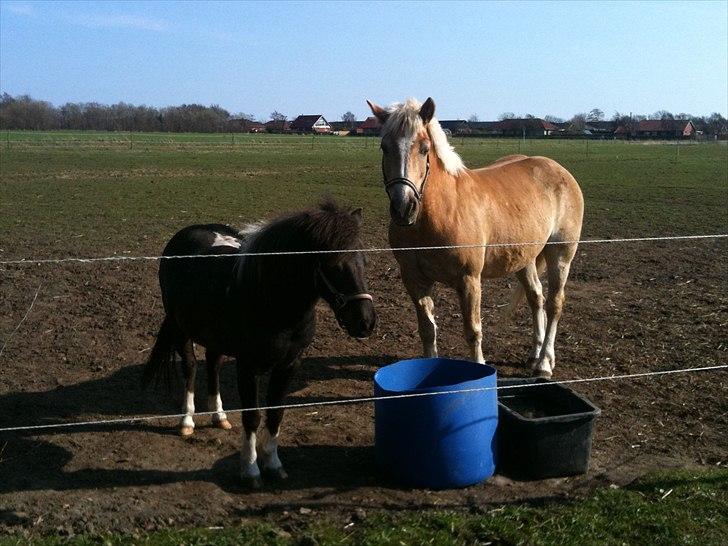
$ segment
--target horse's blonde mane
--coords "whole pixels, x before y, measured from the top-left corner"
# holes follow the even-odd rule
[[[388,116],[382,128],[382,136],[395,135],[407,136],[416,134],[425,127],[422,119],[419,114],[422,104],[415,99],[409,98],[403,103],[391,104],[387,110]],[[442,163],[445,170],[450,174],[455,175],[465,169],[463,161],[450,144],[437,119],[433,117],[426,127],[436,154]]]

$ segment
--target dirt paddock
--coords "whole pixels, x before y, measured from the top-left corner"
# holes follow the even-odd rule
[[[210,428],[208,418],[200,417],[193,437],[179,438],[172,421],[0,434],[0,531],[59,532],[148,529],[173,525],[224,525],[261,514],[298,513],[301,507],[347,517],[358,508],[420,509],[449,507],[467,509],[525,500],[541,502],[579,497],[599,486],[622,485],[647,472],[666,468],[728,464],[728,375],[721,371],[574,385],[575,390],[591,399],[603,411],[596,428],[590,473],[580,477],[520,483],[501,476],[462,490],[435,491],[402,489],[379,473],[373,459],[373,405],[359,404],[290,410],[283,421],[280,456],[291,477],[286,482],[249,493],[238,484],[239,414],[232,415],[233,431]],[[29,265],[1,269],[3,331],[11,329],[24,314],[37,287],[41,286],[35,307],[0,359],[0,427],[179,412],[181,393],[145,392],[139,386],[141,369],[162,315],[156,280],[156,263],[119,264]],[[578,253],[567,289],[567,302],[557,341],[557,380],[728,363],[726,241],[689,242],[583,245]],[[415,317],[391,256],[377,254],[369,261],[368,272],[380,317],[377,333],[367,341],[350,340],[339,330],[330,310],[320,307],[318,333],[294,382],[288,402],[325,400],[372,395],[372,373],[382,365],[419,354]],[[530,338],[530,320],[524,308],[510,324],[497,323],[497,306],[508,300],[507,281],[486,282],[484,293],[484,353],[502,376],[521,376]],[[465,355],[455,295],[443,288],[436,299],[441,355]],[[223,400],[227,408],[239,407],[233,365],[223,369]],[[198,375],[198,408],[205,409],[204,365]]]

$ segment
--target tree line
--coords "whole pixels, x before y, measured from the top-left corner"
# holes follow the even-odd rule
[[[78,130],[165,132],[248,132],[249,124],[255,122],[255,116],[243,113],[234,114],[217,105],[186,104],[161,108],[123,103],[106,105],[94,102],[80,103],[67,103],[57,107],[46,101],[37,100],[27,95],[12,96],[4,92],[0,98],[0,129],[25,130],[55,130],[59,129]],[[705,116],[698,116],[685,113],[673,114],[662,109],[650,115],[615,113],[610,119],[616,126],[623,125],[627,126],[645,119],[691,119],[697,130],[712,134],[717,133],[726,126],[726,119],[718,112]],[[605,113],[596,108],[587,113],[578,113],[568,120],[547,114],[544,119],[553,123],[568,123],[573,130],[580,130],[590,123],[605,121]],[[353,125],[356,116],[349,111],[341,116],[343,121]],[[288,117],[275,110],[269,117],[275,121],[285,121]],[[498,118],[502,120],[519,117],[511,112],[505,112]],[[477,115],[473,114],[468,120],[478,121]],[[520,117],[535,118],[531,113]]]

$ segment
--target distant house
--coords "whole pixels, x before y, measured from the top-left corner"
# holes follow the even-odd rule
[[[380,134],[381,129],[381,125],[378,119],[374,116],[370,116],[363,121],[356,129],[356,134],[368,136],[373,135],[375,136]]]
[[[591,136],[595,138],[613,138],[617,124],[613,121],[586,121],[585,130],[588,131]]]
[[[265,123],[265,130],[269,133],[277,133],[275,134],[290,133],[291,131],[291,122],[284,120],[271,120]]]
[[[500,135],[506,137],[523,137],[535,138],[549,136],[556,133],[558,129],[556,126],[549,122],[539,118],[521,118],[519,119],[507,119],[500,121],[498,127],[500,131]]]
[[[230,132],[251,133],[260,133],[265,132],[265,125],[255,121],[240,117],[241,118],[231,118],[226,121],[226,130]]]
[[[615,137],[625,138],[652,139],[664,140],[685,139],[695,138],[696,134],[696,129],[691,120],[683,120],[663,119],[661,120],[642,120],[633,125],[631,129],[624,125],[617,128],[614,133]]]
[[[438,120],[442,128],[447,134],[456,135],[461,135],[470,134],[470,129],[469,122],[465,120]]]
[[[673,139],[693,138],[695,134],[695,128],[691,120],[673,120],[665,119],[663,120],[644,120],[639,122],[637,127],[636,136],[640,138]]]
[[[468,134],[487,136],[500,136],[501,132],[501,122],[491,121],[475,121],[473,122],[467,122],[470,133]]]
[[[331,127],[322,115],[301,115],[291,122],[290,128],[292,132],[299,133],[311,133],[326,134],[331,132]]]

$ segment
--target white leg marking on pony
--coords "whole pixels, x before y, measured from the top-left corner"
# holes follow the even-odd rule
[[[181,421],[180,426],[183,430],[182,431],[183,434],[191,434],[195,426],[194,422],[193,417],[195,411],[194,396],[194,391],[186,392],[185,401],[183,409],[185,415]]]
[[[212,411],[217,412],[212,415],[212,422],[215,423],[222,421],[227,420],[226,412],[224,412],[220,394],[218,392],[216,395],[212,395],[208,396],[208,411]]]
[[[243,438],[240,456],[241,468],[241,476],[243,479],[260,477],[260,471],[257,464],[256,441],[257,434],[254,432],[248,436],[244,430],[243,432]]]
[[[267,427],[264,427],[261,432],[261,436],[258,445],[258,453],[261,460],[263,468],[267,470],[276,470],[281,468],[282,464],[277,454],[278,442],[278,434],[271,435]]]
[[[240,241],[234,237],[220,234],[215,231],[215,238],[212,244],[212,247],[227,246],[237,248],[239,249],[241,245]]]

